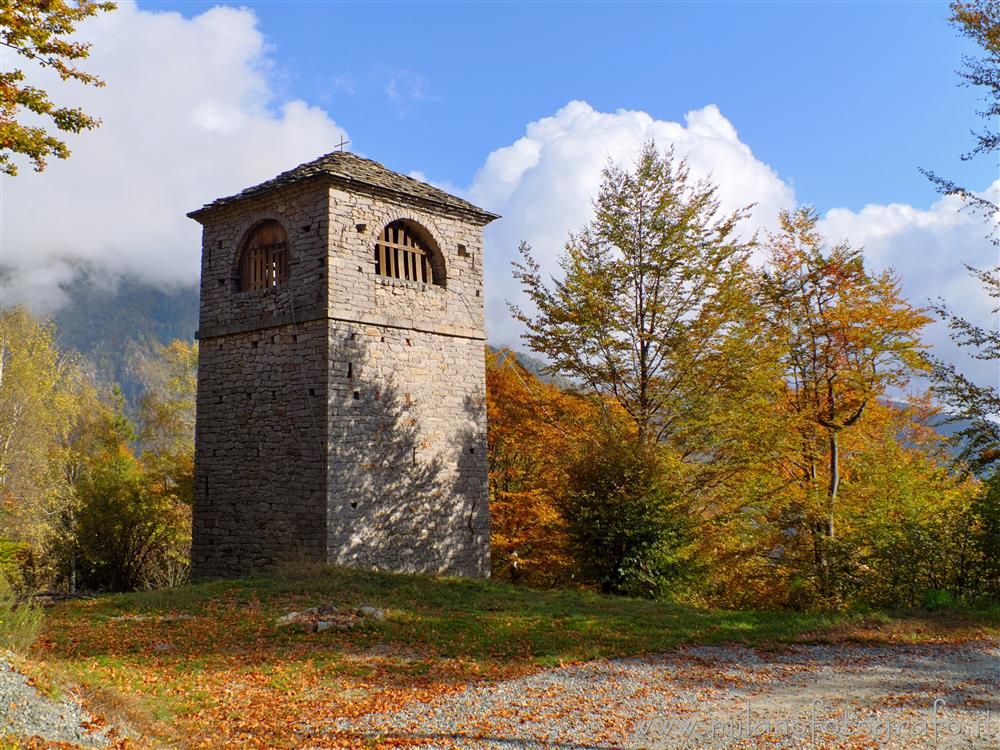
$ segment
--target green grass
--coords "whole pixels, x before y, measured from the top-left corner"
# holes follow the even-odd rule
[[[715,610],[565,590],[535,590],[500,582],[377,573],[329,567],[259,578],[201,583],[171,590],[105,596],[59,604],[50,610],[34,654],[33,673],[56,684],[79,685],[110,722],[131,725],[147,737],[176,746],[248,747],[295,748],[302,742],[293,729],[304,715],[316,720],[462,687],[470,681],[494,680],[542,667],[604,657],[634,656],[665,651],[682,644],[736,642],[780,648],[782,643],[839,640],[914,642],[1000,636],[1000,610],[980,613],[811,613]],[[314,605],[359,606],[367,603],[386,609],[387,620],[347,631],[307,633],[275,626],[277,616]],[[225,739],[216,736],[220,726],[230,730]],[[267,708],[247,712],[247,705]]]
[[[783,642],[827,636],[860,628],[907,638],[908,627],[917,641],[925,633],[951,627],[979,627],[993,633],[1000,622],[1000,612],[966,613],[959,618],[947,613],[815,613],[715,610],[568,590],[536,590],[493,581],[386,574],[329,567],[271,577],[203,583],[176,589],[102,597],[93,603],[67,605],[60,618],[85,617],[91,624],[126,615],[159,616],[177,614],[226,618],[225,608],[259,611],[265,620],[309,605],[355,606],[368,603],[388,610],[388,620],[350,635],[354,645],[368,646],[381,641],[422,649],[435,656],[479,660],[528,661],[543,664],[664,651],[682,643]],[[299,634],[276,630],[263,636],[277,648],[303,638]],[[174,633],[182,635],[187,623],[182,620],[158,625],[165,641]],[[259,623],[254,621],[242,635],[253,640],[259,638]],[[238,638],[243,625],[238,620],[232,624]]]
[[[42,623],[42,611],[31,603],[17,603],[14,592],[1,570],[0,572],[0,653],[7,650],[18,652],[24,651],[34,643]]]

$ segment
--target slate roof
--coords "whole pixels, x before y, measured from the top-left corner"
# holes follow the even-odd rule
[[[338,151],[326,154],[312,161],[300,165],[260,184],[247,188],[235,195],[217,199],[187,215],[195,219],[204,213],[271,190],[308,179],[324,176],[339,184],[349,187],[358,185],[451,209],[475,216],[486,224],[500,216],[484,210],[465,200],[423,182],[388,169],[381,164],[349,152]]]

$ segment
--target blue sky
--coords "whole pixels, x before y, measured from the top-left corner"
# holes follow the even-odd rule
[[[926,166],[1000,200],[1000,178],[995,160],[960,161],[979,126],[977,92],[958,85],[962,54],[977,51],[947,23],[947,3],[547,3],[354,4],[286,1],[222,3],[119,0],[117,10],[86,22],[79,35],[94,45],[85,67],[107,80],[100,90],[60,82],[48,71],[29,71],[31,82],[103,119],[100,129],[68,137],[73,157],[5,182],[2,262],[11,281],[1,290],[7,300],[50,311],[66,301],[61,290],[77,275],[80,259],[106,271],[107,280],[129,273],[157,283],[194,283],[201,269],[199,228],[185,213],[208,201],[237,191],[331,150],[346,135],[352,150],[461,194],[504,217],[487,228],[484,242],[487,332],[494,343],[518,345],[519,330],[506,305],[525,301],[510,269],[521,239],[531,243],[544,271],[554,272],[567,232],[585,225],[607,159],[629,163],[647,139],[674,146],[698,177],[712,175],[726,211],[754,203],[746,232],[773,230],[779,210],[815,204],[826,237],[864,248],[870,268],[895,268],[907,297],[918,306],[943,296],[959,314],[987,326],[999,325],[992,303],[962,264],[991,267],[1000,262],[981,219],[961,212],[958,200],[939,197],[916,168]],[[936,324],[925,337],[939,355],[962,364],[978,379],[1000,384],[993,364],[969,362],[948,341],[947,330]]]
[[[239,2],[254,11],[269,47],[277,101],[298,97],[324,107],[350,133],[354,147],[403,172],[418,171],[437,181],[466,186],[488,152],[521,136],[525,124],[551,113],[572,99],[583,99],[599,110],[638,109],[664,120],[680,120],[686,112],[714,102],[739,131],[740,139],[795,188],[798,199],[825,209],[897,201],[926,206],[934,194],[916,166],[928,166],[984,186],[997,176],[995,163],[962,164],[957,157],[971,145],[970,128],[977,127],[975,92],[957,86],[961,53],[974,51],[947,23],[947,3],[638,3],[634,4],[504,3],[461,4],[285,2]],[[141,9],[179,11],[191,18],[216,4],[199,2],[140,2]]]

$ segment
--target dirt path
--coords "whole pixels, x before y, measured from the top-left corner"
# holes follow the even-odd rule
[[[668,750],[703,748],[889,748],[896,750],[975,748],[979,750],[1000,750],[1000,642],[976,642],[960,644],[921,646],[798,646],[775,651],[732,646],[684,648],[657,658],[602,661],[552,670],[489,686],[476,686],[428,704],[415,703],[396,713],[373,714],[348,722],[312,727],[309,735],[423,740],[425,747],[498,748],[661,748]]]

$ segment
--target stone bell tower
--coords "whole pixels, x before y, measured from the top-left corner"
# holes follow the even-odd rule
[[[490,568],[487,484],[482,251],[482,228],[498,217],[463,200],[350,153],[336,151],[235,195],[217,200],[189,214],[203,226],[192,565],[195,576],[236,576],[299,559],[397,571],[487,576]]]

